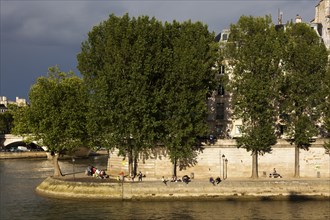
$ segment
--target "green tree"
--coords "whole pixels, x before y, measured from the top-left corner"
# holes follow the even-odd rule
[[[277,83],[280,70],[280,42],[282,30],[276,31],[269,16],[255,18],[251,17],[242,16],[239,20],[237,24],[231,25],[230,32],[230,37],[225,49],[225,55],[233,69],[232,75],[230,77],[230,86],[232,94],[233,117],[242,119],[242,137],[237,139],[238,148],[242,147],[251,152],[252,156],[252,178],[258,178],[258,155],[271,152],[271,146],[276,144],[275,126],[276,118],[276,105]]]
[[[29,142],[28,137],[31,132],[28,119],[29,119],[28,114],[28,113],[30,106],[28,105],[24,106],[17,106],[11,110],[13,110],[13,124],[12,133],[14,134],[21,135],[26,138],[26,141]]]
[[[129,172],[134,175],[133,164],[140,152],[154,147],[158,144],[167,144],[171,158],[184,158],[192,154],[192,145],[196,145],[196,138],[198,134],[205,133],[206,94],[214,77],[210,70],[214,62],[214,55],[211,51],[216,49],[212,45],[213,35],[208,32],[206,27],[199,22],[194,24],[190,22],[183,23],[163,24],[155,19],[144,16],[136,18],[130,18],[127,14],[122,17],[110,15],[109,19],[94,27],[89,34],[88,40],[82,44],[81,52],[78,56],[78,67],[84,78],[88,87],[90,111],[89,116],[89,130],[94,138],[94,142],[111,149],[118,148],[120,155],[127,156],[129,160]]]
[[[321,107],[325,100],[325,93],[321,92],[325,79],[328,59],[328,55],[325,46],[314,30],[304,23],[290,23],[286,25],[286,40],[284,46],[285,50],[283,54],[282,65],[283,71],[280,92],[280,109],[283,121],[287,128],[287,134],[291,143],[295,145],[295,168],[294,177],[300,177],[299,160],[299,149],[308,150],[312,138],[318,135],[317,123],[320,122],[320,117],[323,109]]]
[[[86,130],[86,119],[87,105],[85,104],[86,92],[82,79],[76,76],[71,71],[67,73],[63,72],[57,67],[49,68],[48,76],[38,78],[36,83],[31,88],[29,94],[30,106],[24,107],[14,115],[14,133],[22,135],[31,141],[36,141],[39,145],[48,147],[48,150],[54,154],[54,176],[63,176],[58,163],[58,157],[65,152],[73,152],[76,148],[87,145],[88,137]]]
[[[88,126],[94,142],[110,149],[119,148],[119,154],[129,158],[129,172],[134,175],[133,163],[140,152],[153,146],[158,141],[161,128],[159,108],[161,104],[160,91],[165,67],[163,61],[166,53],[162,51],[164,47],[162,23],[153,18],[143,16],[136,18],[131,18],[127,14],[122,17],[110,15],[109,19],[94,27],[89,34],[88,40],[83,43],[78,59],[78,67],[86,82],[89,93],[89,103],[90,109]]]
[[[330,93],[330,72],[329,63],[328,66],[325,81],[324,79],[323,90],[323,94],[325,99],[323,103],[322,114],[323,112],[322,116],[325,130],[325,136],[329,138],[330,134]],[[329,141],[324,144],[324,146],[327,154],[328,153],[330,156],[330,141]]]
[[[10,134],[11,132],[12,127],[13,123],[13,113],[12,111],[13,107],[8,106],[8,110],[2,113],[0,113],[0,133],[5,134]]]
[[[209,32],[207,26],[199,22],[193,23],[189,21],[181,23],[174,21],[171,23],[165,23],[165,33],[167,41],[166,45],[169,52],[166,62],[168,64],[164,79],[164,85],[161,87],[164,100],[163,114],[164,136],[163,142],[168,150],[170,158],[173,164],[173,175],[176,175],[177,164],[181,168],[195,164],[196,153],[201,147],[199,136],[205,136],[209,131],[206,123],[207,113],[207,98],[211,91],[215,89],[215,71],[211,71],[216,59],[218,45],[213,42],[214,34]]]

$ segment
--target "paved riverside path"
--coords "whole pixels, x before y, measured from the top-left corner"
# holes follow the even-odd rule
[[[269,183],[280,183],[278,182],[287,183],[293,183],[291,184],[298,183],[305,184],[309,183],[311,184],[320,183],[329,184],[329,191],[330,189],[330,178],[298,178],[289,177],[279,178],[260,177],[256,179],[248,178],[228,178],[222,181],[218,186],[236,186],[241,184],[246,185],[246,184]],[[86,182],[90,182],[101,183],[114,182],[118,183],[116,176],[111,175],[110,178],[102,179],[90,176],[88,176],[83,172],[78,172],[73,175],[73,173],[66,173],[61,177],[56,177],[65,181]],[[139,182],[137,176],[132,183],[126,176],[124,183],[130,184],[143,183],[150,184],[154,184],[158,182],[162,184],[159,185],[164,185],[161,180],[161,177],[157,178],[155,177],[149,178],[144,177],[142,182]],[[208,179],[195,178],[188,184],[201,184],[212,185]],[[175,182],[167,181],[168,185],[175,184],[186,184],[182,182]],[[166,178],[169,180],[171,178]]]
[[[330,178],[296,178],[266,178],[252,179],[248,178],[244,179],[228,179],[224,180],[218,185],[213,186],[208,179],[194,179],[188,184],[181,182],[167,182],[166,186],[160,179],[152,178],[144,178],[142,182],[134,181],[135,182],[127,181],[122,182],[115,179],[116,178],[103,179],[87,176],[83,173],[75,173],[74,178],[72,174],[66,174],[65,176],[58,178],[49,177],[36,188],[37,192],[45,196],[74,199],[72,198],[109,199],[107,200],[116,199],[134,200],[171,199],[225,199],[229,200],[238,199],[283,199],[287,200],[296,199],[330,199]]]

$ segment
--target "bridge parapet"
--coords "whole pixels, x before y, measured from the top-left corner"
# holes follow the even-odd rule
[[[22,136],[18,136],[10,134],[0,134],[0,147],[4,147],[12,143],[17,142],[21,142],[25,139]]]

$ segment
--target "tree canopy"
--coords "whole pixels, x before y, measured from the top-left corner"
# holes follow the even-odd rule
[[[238,147],[246,148],[247,151],[251,151],[253,156],[253,164],[252,177],[258,177],[257,166],[257,155],[271,152],[271,146],[276,144],[275,126],[276,110],[275,104],[276,100],[277,84],[280,71],[279,65],[280,61],[280,56],[279,43],[277,39],[278,35],[272,22],[270,17],[251,17],[242,16],[237,23],[231,26],[230,31],[231,33],[225,51],[229,63],[233,66],[233,70],[229,84],[230,84],[232,95],[233,117],[242,119],[242,137],[237,139]]]
[[[280,104],[279,108],[282,121],[286,126],[286,132],[291,142],[295,144],[296,148],[295,165],[295,176],[299,178],[299,149],[308,149],[311,143],[311,139],[319,134],[318,123],[320,123],[322,113],[324,109],[322,106],[326,101],[327,95],[322,88],[325,88],[327,68],[328,66],[328,54],[324,44],[314,30],[304,23],[290,23],[286,25],[285,38],[285,48],[282,60],[282,73],[279,92],[280,96],[279,102]]]
[[[13,105],[8,105],[8,108],[6,112],[0,113],[0,134],[7,134],[11,133],[11,130],[13,126],[13,112],[17,106]]]
[[[39,77],[36,83],[31,87],[29,95],[30,105],[23,108],[14,115],[14,133],[27,136],[30,141],[37,141],[39,145],[47,147],[50,152],[55,153],[56,156],[54,160],[55,164],[54,175],[62,175],[57,162],[57,156],[66,152],[73,152],[77,147],[87,146],[88,136],[86,129],[86,119],[87,105],[85,104],[86,92],[82,79],[76,76],[71,72],[66,73],[60,71],[59,67],[50,67],[47,77]]]
[[[157,144],[167,145],[170,152],[176,152],[180,148],[187,147],[194,143],[189,139],[194,138],[204,130],[207,91],[214,77],[210,71],[213,63],[215,47],[212,45],[213,35],[207,31],[207,27],[199,22],[195,23],[189,22],[180,23],[176,22],[163,24],[155,19],[144,16],[131,19],[128,14],[121,17],[110,15],[109,19],[94,27],[83,44],[78,59],[78,68],[84,77],[88,89],[90,110],[89,117],[89,130],[95,138],[93,142],[109,148],[118,148],[121,155],[125,156],[151,148]]]
[[[163,52],[163,43],[162,24],[154,18],[150,19],[146,16],[131,19],[127,14],[122,17],[117,17],[111,14],[109,19],[94,27],[89,34],[88,40],[83,43],[80,54],[78,56],[78,68],[82,74],[87,86],[89,97],[89,115],[88,128],[90,133],[93,137],[93,143],[109,148],[118,148],[121,155],[127,156],[131,159],[134,151],[139,151],[147,147],[153,146],[157,141],[159,137],[158,131],[161,125],[158,117],[160,109],[158,107],[162,101],[159,97],[159,85],[161,81],[164,68],[162,61],[165,56]]]
[[[276,143],[276,135],[274,131],[284,127],[284,135],[296,146],[295,167],[295,176],[299,178],[299,149],[308,149],[312,138],[317,136],[319,131],[318,124],[323,122],[327,125],[327,116],[328,89],[326,77],[328,65],[327,49],[315,31],[305,24],[301,23],[289,23],[285,25],[274,26],[270,17],[250,17],[242,16],[237,23],[231,26],[231,34],[225,50],[227,58],[234,69],[229,83],[232,91],[233,115],[237,118],[241,118],[243,122],[242,131],[242,137],[237,140],[239,147],[243,147],[250,151],[260,154],[271,152],[271,146]],[[257,177],[256,158],[253,167],[252,177]]]
[[[327,73],[323,89],[325,100],[323,104],[323,109],[322,107],[323,113],[321,118],[324,119],[320,122],[324,123],[324,126],[321,126],[321,132],[325,132],[328,137],[329,137],[330,133],[330,92],[330,69],[328,65]],[[330,141],[327,141],[324,146],[325,148],[327,153],[330,154]]]
[[[209,131],[206,123],[207,113],[207,107],[206,102],[208,93],[215,89],[215,74],[212,70],[216,60],[217,50],[218,45],[213,43],[214,36],[208,31],[206,26],[199,22],[193,23],[189,21],[181,23],[174,21],[174,23],[165,23],[165,34],[168,42],[166,46],[170,53],[168,58],[169,65],[165,72],[164,83],[162,86],[162,90],[164,102],[163,112],[163,122],[165,129],[165,136],[163,142],[170,152],[170,158],[173,163],[179,162],[180,167],[188,166],[194,164],[194,160],[196,153],[200,146],[198,136],[206,135]]]

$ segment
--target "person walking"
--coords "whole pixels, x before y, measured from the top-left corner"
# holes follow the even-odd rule
[[[139,171],[138,176],[138,181],[142,181],[143,175],[141,171]]]
[[[163,175],[162,177],[162,181],[167,187],[167,183],[169,181],[165,179]]]

